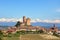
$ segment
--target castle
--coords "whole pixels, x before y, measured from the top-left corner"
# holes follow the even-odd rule
[[[12,27],[8,28],[7,32],[11,32],[20,31],[24,30],[22,31],[40,31],[40,30],[44,31],[44,32],[49,34],[53,34],[53,32],[57,32],[58,33],[59,32],[58,29],[54,23],[53,27],[47,29],[41,26],[31,26],[31,22],[30,24],[31,19],[29,18],[25,18],[27,17],[23,16],[23,22],[20,22],[20,26],[18,27]]]
[[[24,25],[30,26],[31,25],[30,21],[32,20],[29,18],[25,18],[27,17],[23,16],[23,21],[21,25],[23,26]]]

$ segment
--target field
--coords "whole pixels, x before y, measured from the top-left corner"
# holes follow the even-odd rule
[[[20,40],[19,37],[3,37],[3,39],[1,40]]]
[[[60,38],[52,35],[42,34],[26,34],[24,35],[20,35],[20,40],[60,40]]]
[[[13,34],[9,33],[8,35],[2,35],[1,33],[0,38],[0,40],[60,40],[60,37],[59,37],[52,35],[44,33],[34,33],[36,34],[32,33],[27,33],[21,32],[23,33],[17,32]]]
[[[19,35],[19,37],[15,36],[9,37],[2,37],[2,40],[60,40],[60,38],[52,35],[44,34],[22,34],[24,35]]]

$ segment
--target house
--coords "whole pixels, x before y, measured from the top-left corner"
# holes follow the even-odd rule
[[[48,29],[48,34],[53,34],[53,32],[57,32],[58,30],[58,29],[55,25],[54,23],[53,27],[52,27]]]

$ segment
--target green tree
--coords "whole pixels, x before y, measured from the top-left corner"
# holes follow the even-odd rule
[[[0,38],[0,40],[2,40],[2,38]]]
[[[20,21],[18,21],[15,26],[18,27],[22,24]]]
[[[2,40],[3,34],[3,33],[0,29],[0,40]]]
[[[38,33],[44,33],[44,31],[43,30],[39,30]]]
[[[21,32],[21,34],[25,34],[27,32],[23,30],[19,32]]]
[[[0,29],[0,36],[3,36],[3,33]]]
[[[54,30],[53,35],[59,37],[58,33],[57,35],[55,31]]]

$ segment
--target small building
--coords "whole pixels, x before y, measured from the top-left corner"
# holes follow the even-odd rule
[[[49,30],[48,28],[48,33],[53,34],[53,32],[57,32],[58,30],[58,29],[55,25],[54,23],[53,28],[52,26]]]

